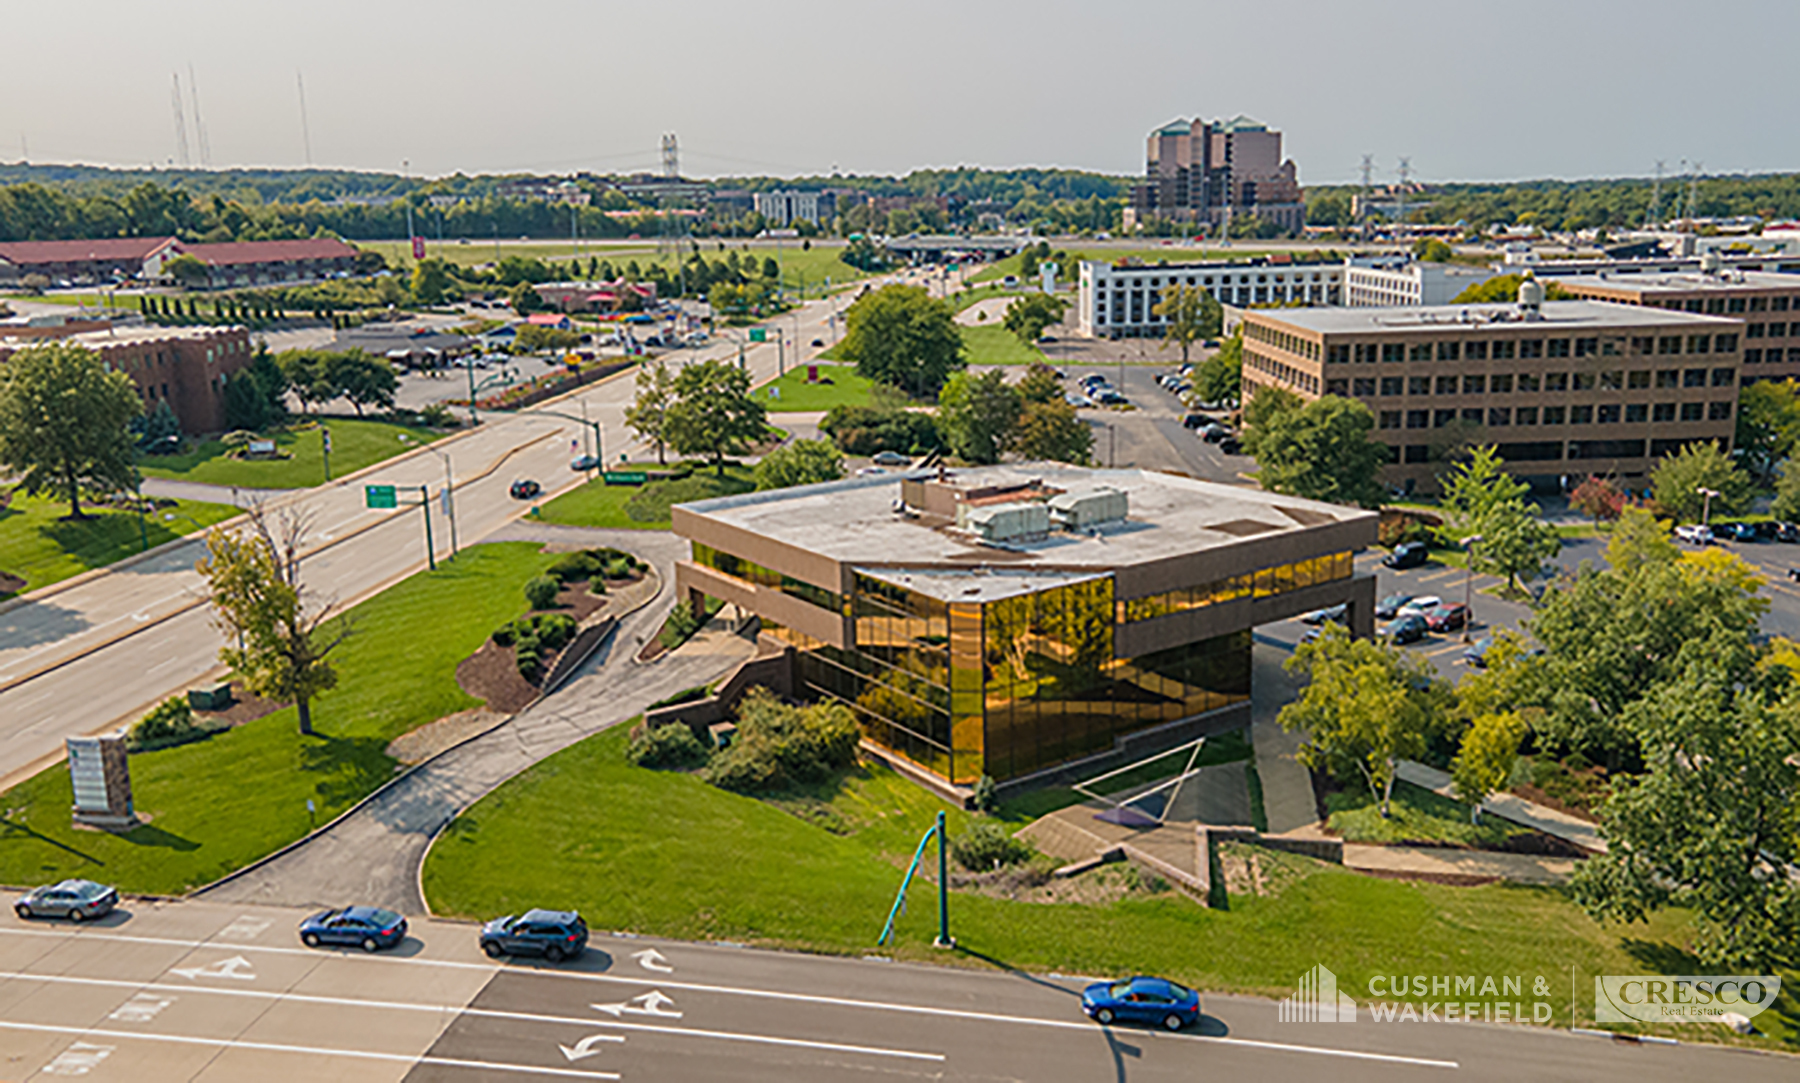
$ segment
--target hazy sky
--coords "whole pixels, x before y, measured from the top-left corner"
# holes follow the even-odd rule
[[[660,134],[678,132],[685,174],[901,173],[918,166],[1065,166],[1119,173],[1140,172],[1146,132],[1174,118],[1249,115],[1281,130],[1304,183],[1351,181],[1365,152],[1386,179],[1404,154],[1421,180],[1648,175],[1656,160],[1700,159],[1709,173],[1800,169],[1794,42],[1800,38],[1800,3],[1789,0],[1483,2],[1106,0],[918,0],[909,4],[796,0],[483,3],[311,0],[307,3],[88,0],[80,5],[10,3],[1,23],[12,46],[0,71],[0,160],[71,161],[125,165],[164,164],[176,155],[170,75],[194,69],[213,165],[301,165],[306,161],[295,72],[304,73],[314,164],[419,173],[657,169]]]

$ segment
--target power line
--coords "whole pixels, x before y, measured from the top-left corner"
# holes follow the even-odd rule
[[[208,134],[201,113],[196,78],[192,63],[189,61],[189,95],[192,105],[197,146],[199,157],[199,164],[203,167],[210,167],[212,163]]]
[[[185,167],[192,165],[184,115],[184,106],[178,73],[172,73],[172,95],[171,100],[179,165]]]
[[[313,165],[313,155],[308,118],[303,76],[302,72],[297,68],[296,75],[299,104],[305,153],[305,161],[308,166]]]

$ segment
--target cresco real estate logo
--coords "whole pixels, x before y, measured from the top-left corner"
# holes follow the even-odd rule
[[[1595,977],[1595,1022],[1726,1022],[1728,1014],[1751,1018],[1776,1001],[1780,987],[1780,976],[1697,976],[1631,975]]]

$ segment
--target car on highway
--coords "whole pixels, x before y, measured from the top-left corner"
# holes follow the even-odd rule
[[[1428,633],[1429,627],[1424,617],[1415,613],[1409,613],[1398,617],[1387,625],[1383,633],[1393,644],[1402,645],[1422,640]]]
[[[1708,526],[1697,524],[1684,524],[1675,528],[1674,536],[1677,540],[1696,545],[1709,545],[1715,540],[1714,534]]]
[[[872,460],[875,464],[883,466],[909,466],[912,460],[910,456],[893,450],[883,450],[872,456]]]
[[[599,468],[602,461],[595,455],[581,455],[572,459],[570,463],[570,470],[578,472],[584,472]]]
[[[13,909],[22,920],[37,917],[64,917],[77,922],[105,916],[117,906],[119,895],[115,888],[85,879],[71,879],[29,890],[16,901]]]
[[[393,947],[405,939],[407,923],[403,916],[392,911],[368,906],[350,906],[324,910],[306,917],[299,925],[300,939],[307,946],[343,945],[361,947],[366,953]]]
[[[580,956],[585,949],[588,938],[588,928],[577,912],[532,909],[519,916],[505,916],[485,923],[479,935],[480,948],[491,958],[513,955],[539,955],[553,963]]]
[[[1401,593],[1394,593],[1383,597],[1378,600],[1374,608],[1374,614],[1377,619],[1384,620],[1389,620],[1394,618],[1398,610],[1409,603],[1412,599],[1411,594]]]
[[[1439,633],[1459,630],[1467,624],[1469,616],[1469,607],[1459,603],[1452,603],[1437,606],[1424,612],[1423,616],[1431,631]]]
[[[509,495],[516,499],[531,499],[539,495],[542,491],[541,485],[533,479],[514,479],[509,488]]]
[[[1429,561],[1429,548],[1424,542],[1404,542],[1394,548],[1392,552],[1382,559],[1382,563],[1392,569],[1400,570],[1422,566]]]
[[[1348,610],[1348,603],[1341,603],[1337,605],[1308,612],[1300,617],[1302,623],[1313,625],[1321,625],[1328,622],[1344,623]]]
[[[1104,1026],[1118,1022],[1138,1022],[1161,1026],[1172,1031],[1199,1025],[1203,1007],[1197,992],[1166,979],[1147,976],[1135,976],[1124,980],[1095,982],[1084,988],[1081,1001],[1083,1012]]]

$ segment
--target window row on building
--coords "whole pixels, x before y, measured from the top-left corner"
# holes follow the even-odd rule
[[[1768,323],[1751,323],[1746,325],[1745,334],[1746,339],[1779,338],[1784,338],[1790,335],[1800,336],[1800,322],[1791,323],[1781,322],[1772,322]]]
[[[1376,427],[1383,430],[1443,428],[1457,422],[1495,427],[1512,426],[1541,426],[1668,422],[1724,421],[1733,418],[1734,404],[1730,399],[1708,402],[1608,403],[1567,406],[1469,407],[1379,411]]]
[[[745,559],[696,542],[692,549],[694,562],[729,576],[760,586],[774,589],[836,614],[845,612],[843,595],[777,572]]]
[[[1442,340],[1435,342],[1367,342],[1331,344],[1325,351],[1326,364],[1519,360],[1599,356],[1654,356],[1728,354],[1738,349],[1737,333],[1651,336],[1587,336],[1540,339]],[[1251,324],[1246,334],[1316,360],[1317,344],[1269,327]],[[1305,350],[1280,342],[1277,338],[1304,344]]]
[[[1562,441],[1498,442],[1493,445],[1499,458],[1508,463],[1544,463],[1564,460],[1643,459],[1647,449],[1651,458],[1659,458],[1678,453],[1683,447],[1708,441],[1697,441],[1691,438],[1646,440],[1628,439]],[[1436,446],[1428,444],[1389,445],[1390,463],[1421,464],[1434,462]]]
[[[1645,302],[1645,307],[1655,307],[1667,310],[1720,315],[1770,311],[1788,311],[1790,307],[1790,296],[1768,296],[1754,297],[1734,296],[1723,297],[1674,299]]]
[[[1319,394],[1321,386],[1319,378],[1305,371],[1246,348],[1242,353],[1244,367],[1266,374],[1275,380],[1314,395]]]
[[[1679,388],[1731,387],[1737,383],[1737,370],[1729,367],[1709,368],[1584,372],[1514,373],[1333,378],[1325,380],[1326,394],[1364,398],[1544,393],[1635,390],[1663,390]]]
[[[1289,591],[1352,577],[1354,572],[1352,554],[1344,552],[1262,569],[1255,572],[1118,602],[1117,623],[1124,624],[1153,619],[1188,610],[1241,599],[1270,597]]]

